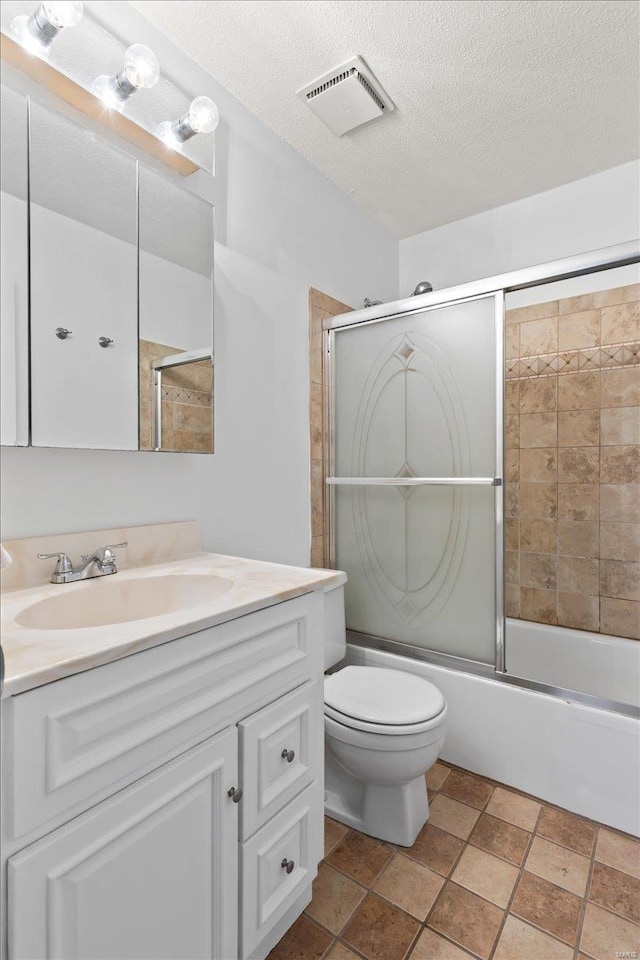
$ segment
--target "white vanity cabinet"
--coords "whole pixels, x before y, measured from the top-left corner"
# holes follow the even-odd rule
[[[322,699],[324,591],[319,590],[2,700],[2,807],[4,954],[9,960],[94,960],[264,958],[310,900],[312,882],[322,855],[323,817],[323,718]]]

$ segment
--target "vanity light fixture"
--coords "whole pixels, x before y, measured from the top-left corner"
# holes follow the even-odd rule
[[[65,28],[75,26],[79,23],[83,15],[83,3],[69,0],[60,0],[56,3],[51,0],[43,0],[35,12],[30,16],[23,15],[15,17],[10,26],[10,35],[27,51],[43,59],[47,59],[52,42]]]
[[[219,113],[216,104],[208,96],[199,96],[192,101],[186,114],[175,121],[164,121],[157,127],[155,135],[171,148],[178,149],[181,144],[200,133],[212,133],[219,124]]]
[[[137,90],[154,88],[160,76],[160,68],[158,59],[153,51],[148,47],[139,43],[131,45],[126,51],[123,68],[114,76],[100,75],[94,82],[92,91],[108,108],[121,107]]]

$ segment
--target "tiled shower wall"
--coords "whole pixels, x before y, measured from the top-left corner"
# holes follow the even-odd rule
[[[640,286],[632,285],[507,311],[506,360],[506,590],[507,616],[640,639]]]

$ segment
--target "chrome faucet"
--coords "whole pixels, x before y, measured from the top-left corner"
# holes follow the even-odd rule
[[[48,554],[37,554],[38,559],[42,560],[56,558],[57,562],[51,578],[51,583],[69,583],[96,577],[100,577],[117,573],[116,558],[113,550],[127,546],[127,541],[98,548],[90,555],[82,555],[81,564],[78,568],[74,568],[72,562],[67,554],[63,552],[56,552]]]

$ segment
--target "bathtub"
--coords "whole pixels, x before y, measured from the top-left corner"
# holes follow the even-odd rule
[[[636,836],[640,836],[640,719],[573,699],[570,694],[557,695],[530,689],[501,680],[469,673],[353,643],[348,632],[347,663],[388,667],[413,673],[432,681],[444,694],[449,708],[442,758],[464,768],[512,786],[548,802]],[[592,661],[582,674],[585,684],[597,682],[596,695],[603,696],[603,681],[612,674],[611,659],[621,657],[626,665],[615,670],[633,673],[637,651],[617,639],[547,627],[528,636],[523,632],[518,640],[517,628],[530,625],[515,621],[515,646],[522,649],[512,654],[528,676],[533,636],[541,647],[540,659],[548,671],[543,681],[559,687],[572,652],[577,652],[575,635],[594,638],[594,642],[578,650],[586,660],[587,648]],[[617,699],[629,695],[631,679],[619,675],[619,686],[606,688]],[[576,672],[571,673],[571,683],[576,686]],[[511,655],[507,637],[507,663]]]
[[[511,675],[640,707],[640,641],[514,619],[506,619],[506,672]]]

